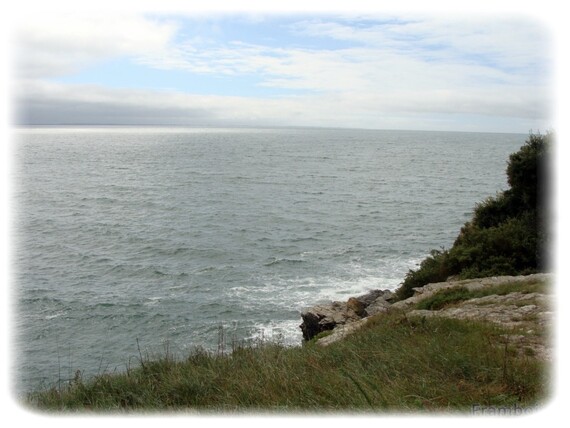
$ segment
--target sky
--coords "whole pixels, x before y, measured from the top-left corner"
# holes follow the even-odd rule
[[[427,14],[297,12],[283,13],[239,12],[188,13],[132,12],[88,13],[31,14],[14,30],[14,90],[15,121],[20,125],[93,125],[285,126],[509,132],[552,129],[552,63],[549,28],[527,16],[510,15],[445,17]]]

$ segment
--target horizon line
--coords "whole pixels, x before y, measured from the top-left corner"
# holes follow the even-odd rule
[[[49,124],[12,124],[11,128],[15,129],[36,128],[181,128],[204,129],[290,129],[323,130],[356,131],[379,131],[402,132],[435,132],[458,133],[475,133],[498,134],[515,134],[526,135],[534,133],[550,132],[550,130],[545,131],[529,129],[526,133],[521,131],[498,131],[482,130],[478,131],[468,130],[435,130],[419,129],[397,128],[378,128],[317,126],[301,125],[215,125],[167,124],[113,124],[97,123],[93,124],[87,123],[77,124],[71,123]]]

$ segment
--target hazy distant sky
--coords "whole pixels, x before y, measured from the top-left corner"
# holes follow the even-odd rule
[[[427,15],[271,14],[225,14],[177,15],[108,13],[99,15],[33,15],[20,26],[14,36],[15,64],[14,90],[16,118],[20,124],[169,124],[199,126],[304,126],[516,132],[550,129],[552,122],[550,35],[548,29],[530,19],[463,16],[445,19]]]

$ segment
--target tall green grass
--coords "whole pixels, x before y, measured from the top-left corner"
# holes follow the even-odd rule
[[[182,361],[169,355],[153,360],[143,359],[140,366],[121,374],[107,374],[84,380],[79,376],[66,387],[33,393],[27,398],[27,404],[42,411],[192,411],[211,412],[243,411],[312,412],[336,411],[364,412],[469,411],[472,405],[517,406],[534,406],[548,394],[545,364],[530,356],[521,357],[504,344],[504,331],[491,325],[449,319],[411,320],[400,314],[390,314],[371,319],[365,328],[344,340],[323,348],[313,343],[300,347],[285,347],[272,343],[240,347],[225,355],[196,351]]]

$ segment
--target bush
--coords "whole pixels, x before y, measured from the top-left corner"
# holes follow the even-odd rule
[[[507,220],[516,210],[513,206],[513,201],[508,190],[497,194],[495,197],[490,197],[475,206],[472,222],[474,226],[481,228],[488,228],[496,226]]]
[[[447,265],[446,261],[449,252],[443,249],[441,250],[432,250],[429,256],[422,261],[419,268],[416,270],[409,270],[406,276],[404,283],[396,292],[397,298],[401,300],[411,296],[413,293],[413,288],[420,287],[428,283],[445,281],[450,274]]]
[[[462,277],[507,275],[513,275],[527,270],[536,271],[537,267],[537,238],[535,217],[530,213],[525,213],[519,217],[509,218],[499,225],[488,228],[481,228],[471,224],[465,227],[449,252],[449,259],[450,271]]]
[[[418,269],[409,271],[396,294],[399,299],[410,297],[413,293],[413,288],[420,287],[428,283],[445,281],[450,275],[461,279],[505,275],[529,274],[546,269],[548,260],[543,253],[549,242],[550,236],[546,223],[549,217],[548,208],[549,175],[548,164],[552,134],[545,135],[531,134],[523,147],[517,152],[510,155],[506,173],[510,188],[476,205],[471,221],[465,224],[450,250],[432,250],[427,258],[423,260]]]
[[[548,155],[552,134],[545,135],[535,134],[531,134],[525,145],[517,152],[510,155],[507,170],[508,182],[512,190],[512,196],[519,204],[520,209],[527,210],[537,210],[537,204],[542,204],[546,202],[539,197],[546,189],[542,186],[548,182]]]

